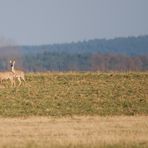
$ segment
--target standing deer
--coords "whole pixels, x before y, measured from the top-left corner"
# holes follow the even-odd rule
[[[11,82],[11,86],[15,86],[14,75],[12,72],[0,72],[0,82],[1,84],[3,80],[10,80]]]
[[[14,80],[16,78],[19,82],[19,87],[21,85],[22,81],[22,79],[25,83],[25,79],[24,72],[20,70],[15,70],[15,60],[11,61],[10,59],[11,72],[13,73]]]

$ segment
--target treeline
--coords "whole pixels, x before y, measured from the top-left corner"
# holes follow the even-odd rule
[[[34,55],[26,55],[24,58],[23,67],[29,71],[72,71],[70,70],[79,71],[83,71],[90,70],[91,65],[91,58],[90,54],[77,54],[59,53],[55,53],[43,52],[45,53]]]
[[[44,53],[40,53],[32,55],[25,55],[16,59],[16,67],[22,69],[26,71],[34,72],[41,71],[148,71],[148,54],[142,55],[136,55],[132,56],[128,55],[111,53],[96,53],[88,54],[90,53],[80,54],[59,53],[55,53],[45,52]],[[9,60],[8,58],[0,58],[0,69],[1,71],[5,71],[6,69],[10,69]]]
[[[93,71],[98,71],[96,70],[103,71],[147,71],[148,69],[148,55],[141,55],[131,56],[120,54],[113,54],[109,53],[105,54],[99,54],[101,53],[92,55],[91,60],[91,66]]]
[[[75,54],[61,53],[57,53],[43,52],[45,53],[34,55],[29,55],[24,57],[24,59],[23,66],[25,70],[37,72],[35,71],[147,71],[148,69],[148,55],[140,55],[132,56],[120,54],[103,53],[83,54]]]
[[[47,45],[29,46],[10,46],[0,47],[0,70],[10,69],[9,60],[12,59],[16,59],[16,67],[24,69],[26,71],[84,71],[148,71],[148,34],[147,36],[129,37],[125,38],[105,39],[97,39],[86,41],[58,44]]]
[[[148,34],[147,36],[129,37],[124,38],[106,39],[96,39],[85,41],[76,42],[59,44],[46,45],[32,46],[26,46],[18,47],[24,55],[25,54],[35,54],[44,52],[57,53],[61,53],[78,54],[84,54],[88,53],[90,54],[98,52],[105,53],[114,53],[132,55],[142,55],[146,53],[148,53]]]

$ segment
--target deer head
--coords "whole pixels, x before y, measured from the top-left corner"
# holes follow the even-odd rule
[[[10,60],[11,71],[14,73],[15,73],[14,64],[15,66],[15,60]]]

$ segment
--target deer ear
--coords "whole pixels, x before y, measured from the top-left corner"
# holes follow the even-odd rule
[[[15,64],[15,60],[14,59],[13,64]]]
[[[11,59],[10,62],[11,63],[12,63]]]

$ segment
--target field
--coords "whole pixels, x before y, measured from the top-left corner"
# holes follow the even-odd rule
[[[38,148],[47,148],[45,147],[56,148],[96,148],[100,147],[105,148],[111,148],[122,147],[120,148],[129,147],[148,147],[148,117],[144,116],[138,117],[127,117],[122,116],[118,117],[88,117],[58,118],[40,117],[18,118],[0,118],[0,147],[11,148],[15,147]]]
[[[148,147],[148,89],[148,73],[94,73],[84,72],[78,73],[70,72],[68,73],[30,73],[26,74],[26,83],[23,83],[21,87],[9,87],[9,82],[5,82],[0,87],[0,140],[1,142],[0,147],[53,147],[57,148],[66,147],[97,147]]]
[[[27,82],[20,87],[12,88],[8,86],[8,82],[4,83],[5,87],[0,89],[0,116],[7,117],[30,116],[54,116],[58,117],[62,116],[85,115],[98,115],[102,116],[115,115],[148,115],[148,73],[41,73],[35,74],[31,73],[26,75]]]

